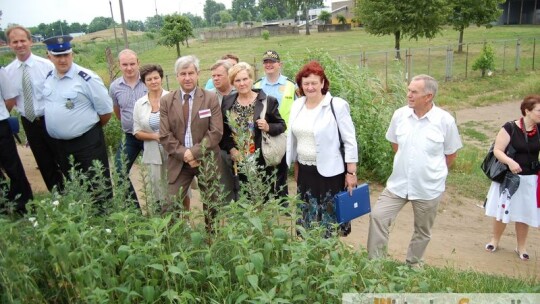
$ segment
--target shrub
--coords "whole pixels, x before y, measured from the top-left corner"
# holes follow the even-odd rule
[[[473,71],[480,70],[481,70],[481,74],[483,78],[484,77],[486,73],[486,72],[494,70],[495,66],[495,54],[493,48],[488,44],[484,44],[484,45],[480,54],[480,55],[475,61],[472,67]]]
[[[226,203],[217,177],[214,163],[203,160],[200,179],[209,187],[201,196],[204,203],[211,204],[219,210],[214,222],[214,234],[207,234],[199,212],[170,213],[164,216],[144,215],[124,201],[126,187],[118,188],[118,183],[128,184],[115,178],[115,197],[105,205],[107,212],[97,217],[95,207],[91,202],[97,195],[86,190],[89,182],[84,176],[72,170],[64,195],[54,193],[39,201],[31,202],[34,213],[19,220],[0,217],[0,302],[5,303],[240,303],[340,303],[342,293],[351,292],[538,292],[536,282],[508,279],[473,273],[457,273],[451,269],[412,269],[395,261],[385,260],[368,261],[365,251],[354,251],[336,237],[326,239],[321,237],[325,229],[302,230],[302,239],[297,237],[294,217],[296,200],[289,197],[290,208],[285,210],[276,200],[265,201],[264,194],[269,185],[258,178],[261,170],[248,161],[242,163],[241,170],[250,182],[242,183],[239,201]],[[293,217],[286,217],[284,212],[290,212]]]
[[[269,40],[270,36],[270,32],[267,30],[263,30],[261,33],[262,38],[265,40]]]
[[[385,134],[394,110],[401,106],[402,102],[405,98],[405,83],[399,80],[393,81],[391,94],[387,93],[378,78],[365,70],[360,70],[355,66],[340,62],[333,58],[328,53],[321,51],[308,51],[303,59],[287,60],[285,67],[285,74],[294,78],[301,66],[310,60],[316,60],[321,63],[330,82],[330,91],[332,95],[340,97],[348,101],[356,131],[356,135],[359,149],[359,178],[380,182],[384,182],[392,171],[393,155],[390,144],[385,138]]]

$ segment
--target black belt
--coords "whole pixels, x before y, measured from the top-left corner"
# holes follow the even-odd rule
[[[29,122],[32,123],[36,122],[41,123],[42,121],[46,121],[45,120],[44,116],[35,117],[33,121],[30,121],[27,117],[23,116],[21,117],[25,119]]]

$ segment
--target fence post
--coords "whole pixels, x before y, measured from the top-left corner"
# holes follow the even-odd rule
[[[431,52],[430,54],[431,48],[428,48],[428,61],[427,74],[430,75],[430,70],[431,56]]]
[[[385,52],[385,91],[389,90],[388,89],[388,52]]]
[[[466,50],[465,67],[465,79],[467,79],[468,75],[468,64],[469,48],[469,44],[468,42],[466,46]]]
[[[412,67],[412,53],[411,48],[410,48],[406,50],[406,57],[405,61],[406,65],[406,77],[407,83],[410,83],[413,68]]]
[[[503,64],[502,71],[504,74],[505,70],[505,66],[506,50],[506,42],[507,44],[506,40],[504,43],[503,50]]]
[[[535,56],[536,42],[536,38],[533,38],[533,49],[532,64],[532,69],[534,72],[535,68]]]
[[[450,44],[447,48],[446,62],[445,77],[445,81],[447,82],[451,80],[452,76],[452,72],[453,56],[453,50]]]
[[[520,40],[518,37],[516,44],[515,67],[515,71],[517,71],[519,70],[520,62]]]

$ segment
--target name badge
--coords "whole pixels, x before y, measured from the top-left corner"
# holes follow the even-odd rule
[[[211,117],[211,110],[209,109],[199,110],[199,115],[201,119],[204,118]]]

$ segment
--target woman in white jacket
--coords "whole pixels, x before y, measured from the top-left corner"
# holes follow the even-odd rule
[[[288,125],[289,129],[287,149],[287,162],[289,166],[293,163],[298,195],[303,202],[299,206],[303,214],[298,223],[307,229],[312,227],[312,223],[318,222],[322,226],[326,227],[326,238],[336,233],[332,228],[336,222],[335,206],[333,199],[334,195],[345,188],[351,191],[357,185],[356,166],[358,159],[358,151],[354,126],[352,120],[348,103],[339,97],[332,97],[328,90],[330,84],[321,65],[315,61],[311,61],[302,68],[295,77],[301,97],[293,103]],[[351,232],[350,223],[341,223],[337,234],[344,236]],[[340,136],[343,143],[344,155],[340,151]]]
[[[139,99],[135,104],[133,113],[134,129],[134,136],[138,139],[144,141],[143,163],[148,166],[148,183],[150,186],[150,193],[147,193],[146,202],[153,201],[164,201],[166,193],[166,167],[167,156],[159,142],[160,112],[160,98],[169,92],[162,88],[163,69],[158,65],[151,64],[140,67],[140,76],[142,80],[148,88],[148,94]]]

